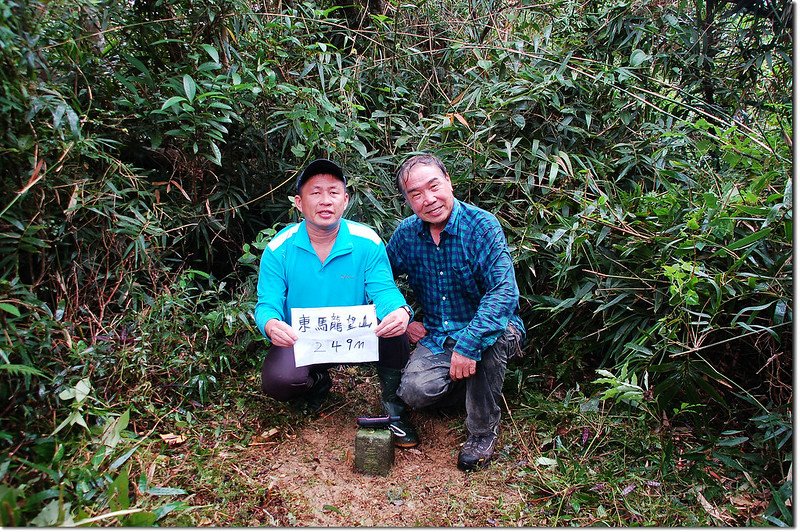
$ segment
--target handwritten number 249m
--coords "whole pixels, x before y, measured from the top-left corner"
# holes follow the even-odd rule
[[[330,347],[334,352],[338,352],[338,349],[345,346],[348,352],[354,349],[363,349],[365,346],[365,342],[360,340],[355,340],[348,338],[344,345],[335,339],[330,342]],[[314,352],[318,353],[321,352],[325,352],[327,346],[324,346],[322,342],[318,341],[314,341]]]

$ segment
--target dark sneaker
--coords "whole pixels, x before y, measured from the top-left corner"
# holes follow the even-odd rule
[[[303,397],[305,400],[304,410],[310,414],[317,414],[321,410],[325,400],[332,385],[332,380],[327,370],[322,372],[314,372],[310,374],[310,378],[311,384]]]
[[[401,448],[411,448],[416,447],[419,443],[419,437],[413,425],[407,420],[402,419],[391,424],[405,434],[403,436],[399,436],[397,431],[393,430],[394,436],[394,446]]]
[[[496,434],[492,433],[488,433],[481,436],[469,435],[459,454],[457,465],[460,470],[465,471],[472,471],[485,466],[491,461],[498,438]]]

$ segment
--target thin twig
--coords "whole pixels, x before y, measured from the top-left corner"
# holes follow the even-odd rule
[[[507,412],[515,433],[516,431],[517,438],[524,450],[527,459],[532,468],[536,473],[542,483],[545,482],[535,463],[532,453],[527,444],[527,443],[518,427],[504,394],[500,393],[502,398]]]

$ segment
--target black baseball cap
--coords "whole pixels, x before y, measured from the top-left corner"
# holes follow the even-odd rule
[[[328,159],[321,158],[313,161],[304,169],[298,177],[296,183],[296,190],[298,195],[303,184],[311,178],[320,174],[330,174],[342,180],[346,187],[347,185],[347,181],[342,169],[339,165]]]

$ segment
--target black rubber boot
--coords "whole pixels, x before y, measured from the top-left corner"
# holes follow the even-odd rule
[[[404,437],[395,435],[394,440],[394,445],[401,448],[411,448],[417,446],[419,442],[418,434],[409,419],[407,406],[396,394],[402,375],[402,370],[396,369],[377,367],[378,375],[381,385],[381,398],[383,407],[387,414],[391,416],[400,416],[400,421],[395,423],[396,427],[405,433]]]
[[[303,397],[305,403],[303,408],[308,414],[315,415],[319,413],[327,396],[332,386],[332,380],[327,369],[314,369],[309,376],[309,387]]]

